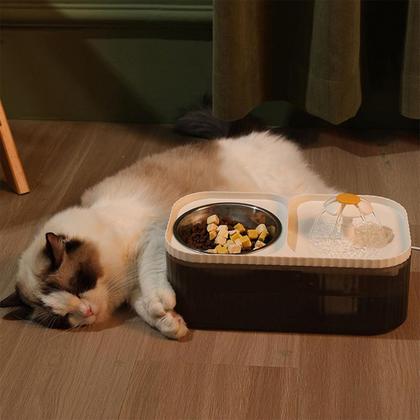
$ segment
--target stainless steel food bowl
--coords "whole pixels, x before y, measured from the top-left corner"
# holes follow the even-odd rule
[[[218,203],[210,204],[192,209],[180,216],[174,223],[174,235],[178,241],[189,248],[199,252],[206,252],[204,251],[190,247],[182,236],[182,230],[188,226],[203,222],[211,215],[216,214],[221,218],[229,218],[237,222],[241,223],[248,228],[253,228],[262,223],[266,225],[271,237],[266,244],[268,246],[276,241],[280,236],[282,229],[281,223],[275,215],[264,209],[253,205],[240,203],[228,202]],[[257,250],[252,250],[246,253],[259,251]]]

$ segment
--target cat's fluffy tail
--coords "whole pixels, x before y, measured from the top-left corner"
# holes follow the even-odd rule
[[[249,115],[239,120],[233,121],[226,121],[216,118],[211,111],[211,104],[208,100],[202,107],[188,112],[176,120],[174,128],[175,131],[181,134],[196,137],[212,139],[227,137],[234,137],[256,131],[262,131],[266,129],[260,120],[253,116]]]

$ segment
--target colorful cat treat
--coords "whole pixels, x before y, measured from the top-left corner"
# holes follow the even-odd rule
[[[246,249],[250,249],[252,247],[252,243],[250,239],[247,235],[241,237],[242,248]]]
[[[209,216],[207,219],[207,223],[208,225],[210,224],[214,224],[219,225],[219,221],[220,223],[218,216],[214,214],[214,215]]]
[[[266,245],[265,241],[269,234],[268,230],[265,224],[261,223],[255,227],[244,226],[244,224],[234,221],[228,218],[223,219],[216,214],[214,214],[206,218],[206,229],[207,237],[203,237],[203,235],[199,234],[199,230],[202,224],[196,224],[195,232],[192,239],[188,240],[188,244],[197,249],[204,250],[209,253],[222,254],[239,254],[262,248]]]
[[[217,234],[217,236],[219,236],[227,239],[229,236],[227,228],[226,230],[220,230]]]
[[[240,233],[235,230],[235,233],[231,235],[231,239],[235,242],[235,241],[240,239],[241,237]]]
[[[259,234],[258,239],[258,240],[264,242],[266,238],[268,235],[268,231],[263,231]]]
[[[254,250],[257,249],[261,248],[267,245],[263,242],[259,240],[258,239],[255,243],[253,250],[254,248]]]
[[[217,254],[227,254],[229,249],[224,246],[219,244],[219,245],[216,246],[215,250]]]
[[[238,244],[233,243],[228,245],[228,252],[231,254],[240,254],[242,250],[242,247]]]
[[[215,244],[222,245],[224,245],[227,241],[228,240],[224,237],[219,235],[215,238],[215,241],[214,239]]]
[[[259,224],[256,228],[255,230],[259,233],[258,234],[264,233],[262,232],[268,233],[268,232],[267,228],[265,224]]]
[[[240,233],[241,233],[245,232],[245,228],[241,223],[237,223],[234,227],[234,229],[235,229]]]
[[[209,232],[213,231],[217,231],[217,225],[213,223],[209,224],[207,226],[207,231]]]
[[[254,240],[258,238],[259,234],[257,230],[255,229],[248,229],[247,232],[248,237],[252,240]]]

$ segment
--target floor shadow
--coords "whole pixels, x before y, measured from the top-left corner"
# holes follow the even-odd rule
[[[9,193],[15,193],[11,187],[5,181],[1,180],[0,181],[0,191],[5,191]]]

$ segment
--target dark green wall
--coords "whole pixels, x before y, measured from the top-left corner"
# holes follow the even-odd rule
[[[128,4],[110,0],[106,1],[78,1],[54,3],[36,1],[29,4],[16,1],[2,4],[2,15],[0,81],[1,96],[10,117],[25,118],[159,122],[172,122],[182,108],[197,102],[202,94],[211,90],[211,7],[209,0],[181,0],[156,3],[137,0]]]

